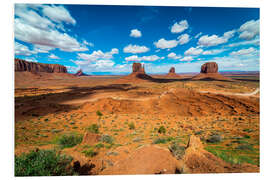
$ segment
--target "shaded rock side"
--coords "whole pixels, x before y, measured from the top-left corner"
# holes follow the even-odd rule
[[[48,64],[32,62],[28,62],[24,60],[19,59],[15,59],[15,71],[25,71],[38,73],[37,72],[55,73],[67,73],[67,68],[65,66],[57,64]]]
[[[218,67],[217,63],[213,62],[208,62],[206,63],[201,66],[201,70],[200,73],[217,73],[218,71]]]

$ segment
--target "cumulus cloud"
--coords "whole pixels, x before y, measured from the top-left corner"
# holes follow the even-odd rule
[[[180,59],[182,57],[180,55],[176,55],[173,51],[171,54],[170,52],[167,56],[168,58],[173,59]]]
[[[131,55],[133,56],[126,57],[125,60],[128,61],[155,61],[159,59],[164,59],[156,55],[145,56],[139,57],[136,55]]]
[[[228,40],[234,36],[235,32],[235,30],[230,30],[232,31],[225,32],[223,35],[223,36],[211,35],[212,36],[205,35],[200,37],[198,41],[198,45],[201,46],[205,46],[207,47],[214,46],[228,42]]]
[[[88,50],[88,48],[80,44],[75,38],[70,36],[66,33],[63,33],[58,30],[58,28],[63,26],[60,25],[62,22],[75,24],[71,17],[69,13],[68,14],[70,17],[65,17],[67,11],[64,7],[60,6],[51,6],[47,5],[33,6],[15,4],[15,10],[14,31],[15,39],[30,43],[34,45],[38,45],[45,46],[53,48],[58,48],[63,51],[71,52],[76,51],[84,51]],[[60,10],[56,12],[60,12],[58,19],[55,14],[51,14],[47,12],[46,16],[49,18],[40,15],[35,11],[41,9],[46,9],[44,8],[55,9],[60,8]]]
[[[17,42],[15,42],[15,55],[20,55],[29,56],[33,54],[36,54],[36,52],[31,50],[26,46]]]
[[[137,29],[132,29],[130,35],[132,37],[138,38],[142,36],[141,31],[140,31]]]
[[[247,49],[243,49],[236,51],[231,52],[230,55],[237,56],[241,55],[245,55],[258,51],[252,47],[251,47]]]
[[[53,54],[52,53],[49,57],[49,58],[54,59],[61,59],[59,57]]]
[[[116,48],[112,48],[110,52],[105,52],[105,53],[100,50],[96,51],[94,51],[90,54],[82,53],[78,53],[78,58],[81,59],[86,60],[78,63],[82,64],[84,63],[86,64],[90,62],[92,62],[100,60],[105,60],[103,59],[107,60],[112,59],[114,54],[118,54],[119,52],[120,51]]]
[[[191,40],[190,39],[188,34],[183,34],[178,37],[179,40],[179,44],[182,45],[187,43]]]
[[[184,61],[192,61],[194,58],[191,56],[186,56],[181,59],[179,60]]]
[[[75,19],[71,16],[68,10],[62,6],[56,6],[52,5],[54,6],[44,6],[43,9],[43,14],[49,18],[53,21],[58,23],[63,22],[70,24],[71,24],[75,25],[76,23]]]
[[[204,50],[200,48],[196,48],[192,47],[190,48],[186,51],[183,53],[186,55],[198,55],[202,53],[203,51]]]
[[[207,50],[202,52],[203,55],[213,55],[218,54],[225,51],[224,49],[215,49],[211,50]]]
[[[154,44],[157,48],[164,49],[168,49],[176,47],[178,45],[178,41],[174,40],[166,40],[163,38],[159,40],[157,41],[159,42],[154,42]]]
[[[34,45],[34,51],[37,53],[49,53],[49,51],[54,50],[52,49],[56,49],[48,46],[36,45]]]
[[[233,43],[232,43],[227,46],[232,47],[233,47],[245,45],[254,45],[259,46],[260,42],[260,39],[258,38],[253,40],[249,40]]]
[[[150,49],[145,46],[142,46],[129,44],[128,46],[124,47],[123,51],[126,53],[134,53],[132,54],[141,53],[148,52]]]
[[[255,20],[248,21],[242,25],[241,26],[238,31],[240,32],[239,38],[248,40],[252,39],[256,36],[259,35],[260,28],[259,27],[259,19],[255,21]]]
[[[187,20],[183,20],[178,23],[176,22],[171,28],[171,32],[174,33],[180,33],[187,29],[188,29],[189,26]]]

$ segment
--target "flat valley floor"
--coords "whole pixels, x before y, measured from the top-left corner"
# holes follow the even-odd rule
[[[139,148],[149,144],[154,144],[163,148],[170,148],[174,144],[185,147],[188,145],[189,138],[192,134],[200,138],[205,150],[234,166],[250,163],[249,172],[258,172],[260,163],[260,130],[260,107],[259,76],[253,75],[225,75],[234,79],[236,81],[192,81],[188,75],[173,79],[165,76],[152,76],[163,80],[154,82],[142,80],[127,81],[120,76],[90,76],[76,77],[71,75],[52,73],[35,74],[27,72],[15,72],[15,154],[20,155],[36,149],[55,149],[71,156],[82,164],[88,162],[95,164],[87,174],[101,174],[106,169],[127,158]],[[72,133],[83,136],[83,142],[72,147],[64,148],[57,143],[57,139],[63,135]],[[87,140],[86,133],[94,124],[98,125],[98,136],[102,137],[106,136],[108,140],[101,141],[94,136]],[[246,169],[240,169],[230,172],[246,172]],[[109,170],[102,174],[113,174],[113,170]],[[206,173],[209,171],[196,171]]]

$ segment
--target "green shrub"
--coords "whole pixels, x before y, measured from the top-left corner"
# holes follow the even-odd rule
[[[153,143],[154,144],[165,144],[167,141],[167,139],[163,138],[158,138],[154,140]]]
[[[72,147],[76,145],[81,143],[82,141],[83,136],[79,134],[75,134],[76,133],[72,134],[65,134],[61,136],[58,138],[57,139],[57,144],[58,144],[63,148],[67,148]]]
[[[128,124],[129,129],[134,130],[135,128],[135,124],[132,122]]]
[[[104,134],[106,135],[102,135],[100,139],[100,141],[105,143],[112,144],[114,140],[112,136],[108,135]]]
[[[93,149],[95,148],[91,147],[88,149],[81,152],[83,153],[87,156],[92,157],[96,156],[98,153]]]
[[[177,159],[182,159],[183,155],[184,157],[185,152],[185,148],[184,146],[180,146],[176,143],[175,142],[173,143],[169,146],[169,149],[172,153]]]
[[[221,142],[222,138],[220,135],[216,134],[212,135],[210,135],[206,141],[209,143],[217,143]]]
[[[37,151],[31,151],[31,152],[27,154],[23,154],[19,156],[15,156],[15,176],[53,176],[66,175],[70,175],[74,174],[73,170],[68,166],[72,160],[72,157],[68,156],[62,155],[53,150],[39,150]]]
[[[167,133],[166,132],[166,130],[164,126],[160,126],[158,130],[158,133],[163,134]]]
[[[103,115],[99,110],[97,111],[96,112],[96,113],[99,117]]]
[[[99,148],[103,148],[104,146],[104,144],[103,143],[99,143],[94,146],[99,149]]]
[[[87,131],[98,134],[99,132],[99,128],[97,124],[93,124],[89,126],[86,128]]]

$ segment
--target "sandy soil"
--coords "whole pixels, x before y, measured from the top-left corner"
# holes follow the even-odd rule
[[[187,76],[174,79],[162,76],[152,76],[159,81],[135,80],[128,81],[119,76],[76,77],[64,74],[34,74],[26,72],[15,72],[15,153],[18,155],[36,148],[46,149],[59,148],[55,142],[56,138],[66,133],[75,132],[83,135],[91,124],[99,124],[99,135],[108,134],[115,140],[111,145],[104,143],[105,147],[94,149],[98,152],[93,158],[81,153],[89,147],[80,144],[72,148],[67,148],[62,151],[85,163],[90,162],[95,164],[95,168],[91,169],[91,174],[100,174],[104,168],[110,166],[126,158],[139,147],[149,144],[154,144],[167,149],[173,142],[186,147],[190,135],[195,134],[203,141],[205,149],[217,156],[221,154],[231,157],[230,160],[223,158],[231,163],[248,163],[259,167],[259,100],[259,82],[256,78],[245,80],[236,80],[232,82],[224,81],[192,81]],[[206,142],[208,137],[216,133],[222,137],[222,141],[215,143]],[[167,130],[165,134],[159,133],[158,129],[162,126]],[[162,143],[155,143],[158,138],[169,139]],[[130,129],[129,125],[132,121],[135,125],[134,129]],[[101,116],[97,116],[97,111],[102,112]],[[258,168],[254,168],[254,172],[258,172]],[[238,171],[245,172],[244,168]]]

